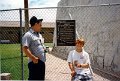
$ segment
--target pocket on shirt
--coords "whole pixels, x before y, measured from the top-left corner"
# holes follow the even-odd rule
[[[39,46],[41,44],[39,39],[37,40],[35,40],[34,43],[35,46]]]

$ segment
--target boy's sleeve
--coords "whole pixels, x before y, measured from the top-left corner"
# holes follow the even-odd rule
[[[86,63],[91,64],[90,61],[89,55],[90,54],[86,53]]]
[[[67,63],[68,62],[72,63],[72,58],[73,60],[72,55],[72,53],[70,51],[67,59]]]

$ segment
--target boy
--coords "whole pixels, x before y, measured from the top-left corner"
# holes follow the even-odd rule
[[[90,73],[91,75],[90,71],[89,66],[90,68],[90,61],[88,53],[83,50],[83,49],[85,42],[83,38],[79,38],[81,39],[77,39],[76,42],[76,46],[75,50],[70,51],[68,57],[67,61],[70,69],[71,71],[72,80],[74,81],[78,80],[77,81],[79,80],[80,81],[91,81],[91,78]]]

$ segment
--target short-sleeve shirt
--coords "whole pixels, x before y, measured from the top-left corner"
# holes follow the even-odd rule
[[[32,54],[36,56],[37,57],[39,57],[41,61],[45,62],[46,58],[44,51],[43,39],[41,34],[40,33],[36,33],[33,29],[31,29],[26,33],[25,34],[22,39],[22,43],[23,47],[26,46],[28,47]],[[29,57],[29,62],[31,62],[32,61]]]
[[[73,63],[76,61],[81,64],[90,64],[89,54],[83,50],[81,53],[80,51],[80,53],[75,50],[71,50],[73,51],[70,51],[68,57],[67,62],[75,64]],[[84,74],[85,73],[90,74],[90,69],[88,68],[78,68],[74,66],[75,70],[77,74]]]

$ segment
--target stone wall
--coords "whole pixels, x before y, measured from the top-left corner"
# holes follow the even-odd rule
[[[120,5],[107,5],[101,6],[98,4],[107,4],[120,3],[120,0],[61,0],[58,4],[58,6],[76,6],[75,8],[58,8],[57,11],[57,19],[60,20],[72,19],[76,20],[76,29],[80,37],[82,36],[86,40],[85,49],[85,50],[90,54],[92,63],[95,67],[99,66],[98,67],[106,69],[106,70],[118,72],[120,71],[120,59],[119,61],[120,55]],[[52,52],[55,55],[62,58],[63,59],[67,59],[68,54],[70,50],[74,49],[74,47],[66,46],[56,46],[56,41],[55,43],[56,38],[56,34],[54,32],[54,43],[55,45]],[[92,5],[90,6],[78,6],[79,5]],[[99,5],[100,6],[95,6],[95,5]]]

